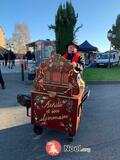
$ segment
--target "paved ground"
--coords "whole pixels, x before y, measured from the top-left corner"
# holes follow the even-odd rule
[[[20,73],[16,74],[14,73],[10,73],[8,74],[3,74],[3,76],[5,83],[6,88],[7,89],[3,90],[0,88],[0,121],[1,122],[3,123],[0,123],[0,129],[3,129],[15,126],[19,124],[23,124],[23,122],[27,122],[28,120],[25,115],[25,110],[24,108],[19,106],[16,98],[17,94],[22,93],[28,93],[32,88],[32,83],[28,82],[27,77],[26,75],[25,78],[25,82],[21,81],[21,75]],[[25,121],[22,120],[24,119]],[[19,114],[20,113],[22,114]]]
[[[90,97],[84,106],[83,111],[83,117],[76,136],[71,144],[74,146],[78,145],[82,145],[82,147],[91,147],[91,153],[68,153],[62,152],[58,157],[52,158],[47,155],[45,151],[45,144],[50,140],[55,139],[61,142],[62,146],[66,144],[70,144],[66,138],[67,136],[62,133],[47,129],[44,132],[41,136],[37,136],[33,133],[31,124],[30,123],[30,119],[26,117],[25,113],[25,109],[18,104],[16,100],[16,95],[19,93],[27,92],[32,89],[32,85],[26,82],[20,82],[20,74],[5,74],[4,78],[6,82],[6,90],[0,90],[0,160],[45,160],[55,159],[56,160],[109,160],[120,160],[120,154],[119,150],[120,146],[120,102],[119,98],[120,96],[120,85],[90,85],[91,93]]]
[[[9,69],[8,66],[6,67],[1,64],[0,65],[0,66],[2,73],[20,73],[21,71],[20,59],[16,59],[15,63],[15,67],[12,68],[14,69]],[[30,67],[35,64],[33,62],[32,60],[29,60],[28,65],[28,67]],[[25,72],[28,70],[24,70]]]
[[[2,73],[19,73],[20,71],[20,64],[19,60],[16,60],[15,65],[16,66],[12,68],[14,69],[9,69],[9,68],[4,66],[1,64],[0,66]]]

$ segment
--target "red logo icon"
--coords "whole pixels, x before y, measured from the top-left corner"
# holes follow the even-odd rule
[[[56,156],[60,154],[62,148],[61,144],[57,141],[55,140],[51,140],[53,141],[49,141],[46,145],[46,152],[51,156]]]

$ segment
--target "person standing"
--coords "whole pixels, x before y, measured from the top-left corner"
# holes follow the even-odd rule
[[[25,57],[26,60],[27,58],[27,64],[26,64],[28,68],[29,60],[32,60],[32,55],[31,51],[27,51],[27,52],[24,57]]]
[[[32,60],[32,55],[31,51],[27,51],[26,55],[25,53],[25,58],[28,60],[26,61],[31,60]]]
[[[12,66],[16,67],[15,66],[15,62],[16,56],[14,52],[12,54]]]
[[[6,52],[5,51],[4,56],[5,67],[7,67],[8,59],[8,52]]]
[[[36,61],[35,60],[35,53],[34,52],[30,53],[32,54],[32,60]]]
[[[5,84],[2,76],[1,69],[0,70],[0,82],[2,89],[5,89]]]
[[[15,59],[15,55],[13,51],[11,49],[8,54],[9,65],[8,68],[10,69],[11,68],[12,69],[15,64],[14,65]]]
[[[0,66],[3,62],[4,58],[2,54],[0,52]]]

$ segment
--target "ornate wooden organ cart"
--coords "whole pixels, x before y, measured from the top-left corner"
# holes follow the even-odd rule
[[[78,128],[78,125],[81,119],[82,109],[82,103],[84,102],[88,95],[89,91],[85,92],[85,84],[81,77],[81,76],[75,69],[74,65],[72,65],[69,61],[65,59],[61,56],[57,54],[52,56],[48,59],[43,62],[39,67],[34,81],[34,85],[35,89],[31,93],[31,98],[28,97],[24,95],[18,96],[18,102],[21,102],[21,98],[22,100],[22,104],[23,104],[28,107],[27,108],[31,107],[31,123],[33,124],[34,128],[34,132],[41,135],[43,127],[50,128],[68,133],[71,138],[75,135]],[[23,101],[24,98],[24,103]],[[27,113],[28,115],[28,110]]]

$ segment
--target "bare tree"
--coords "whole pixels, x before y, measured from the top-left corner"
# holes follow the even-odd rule
[[[28,25],[22,24],[16,24],[14,30],[12,37],[13,47],[14,45],[14,51],[15,53],[24,54],[26,51],[26,44],[30,42],[30,35],[29,30],[27,26]]]

